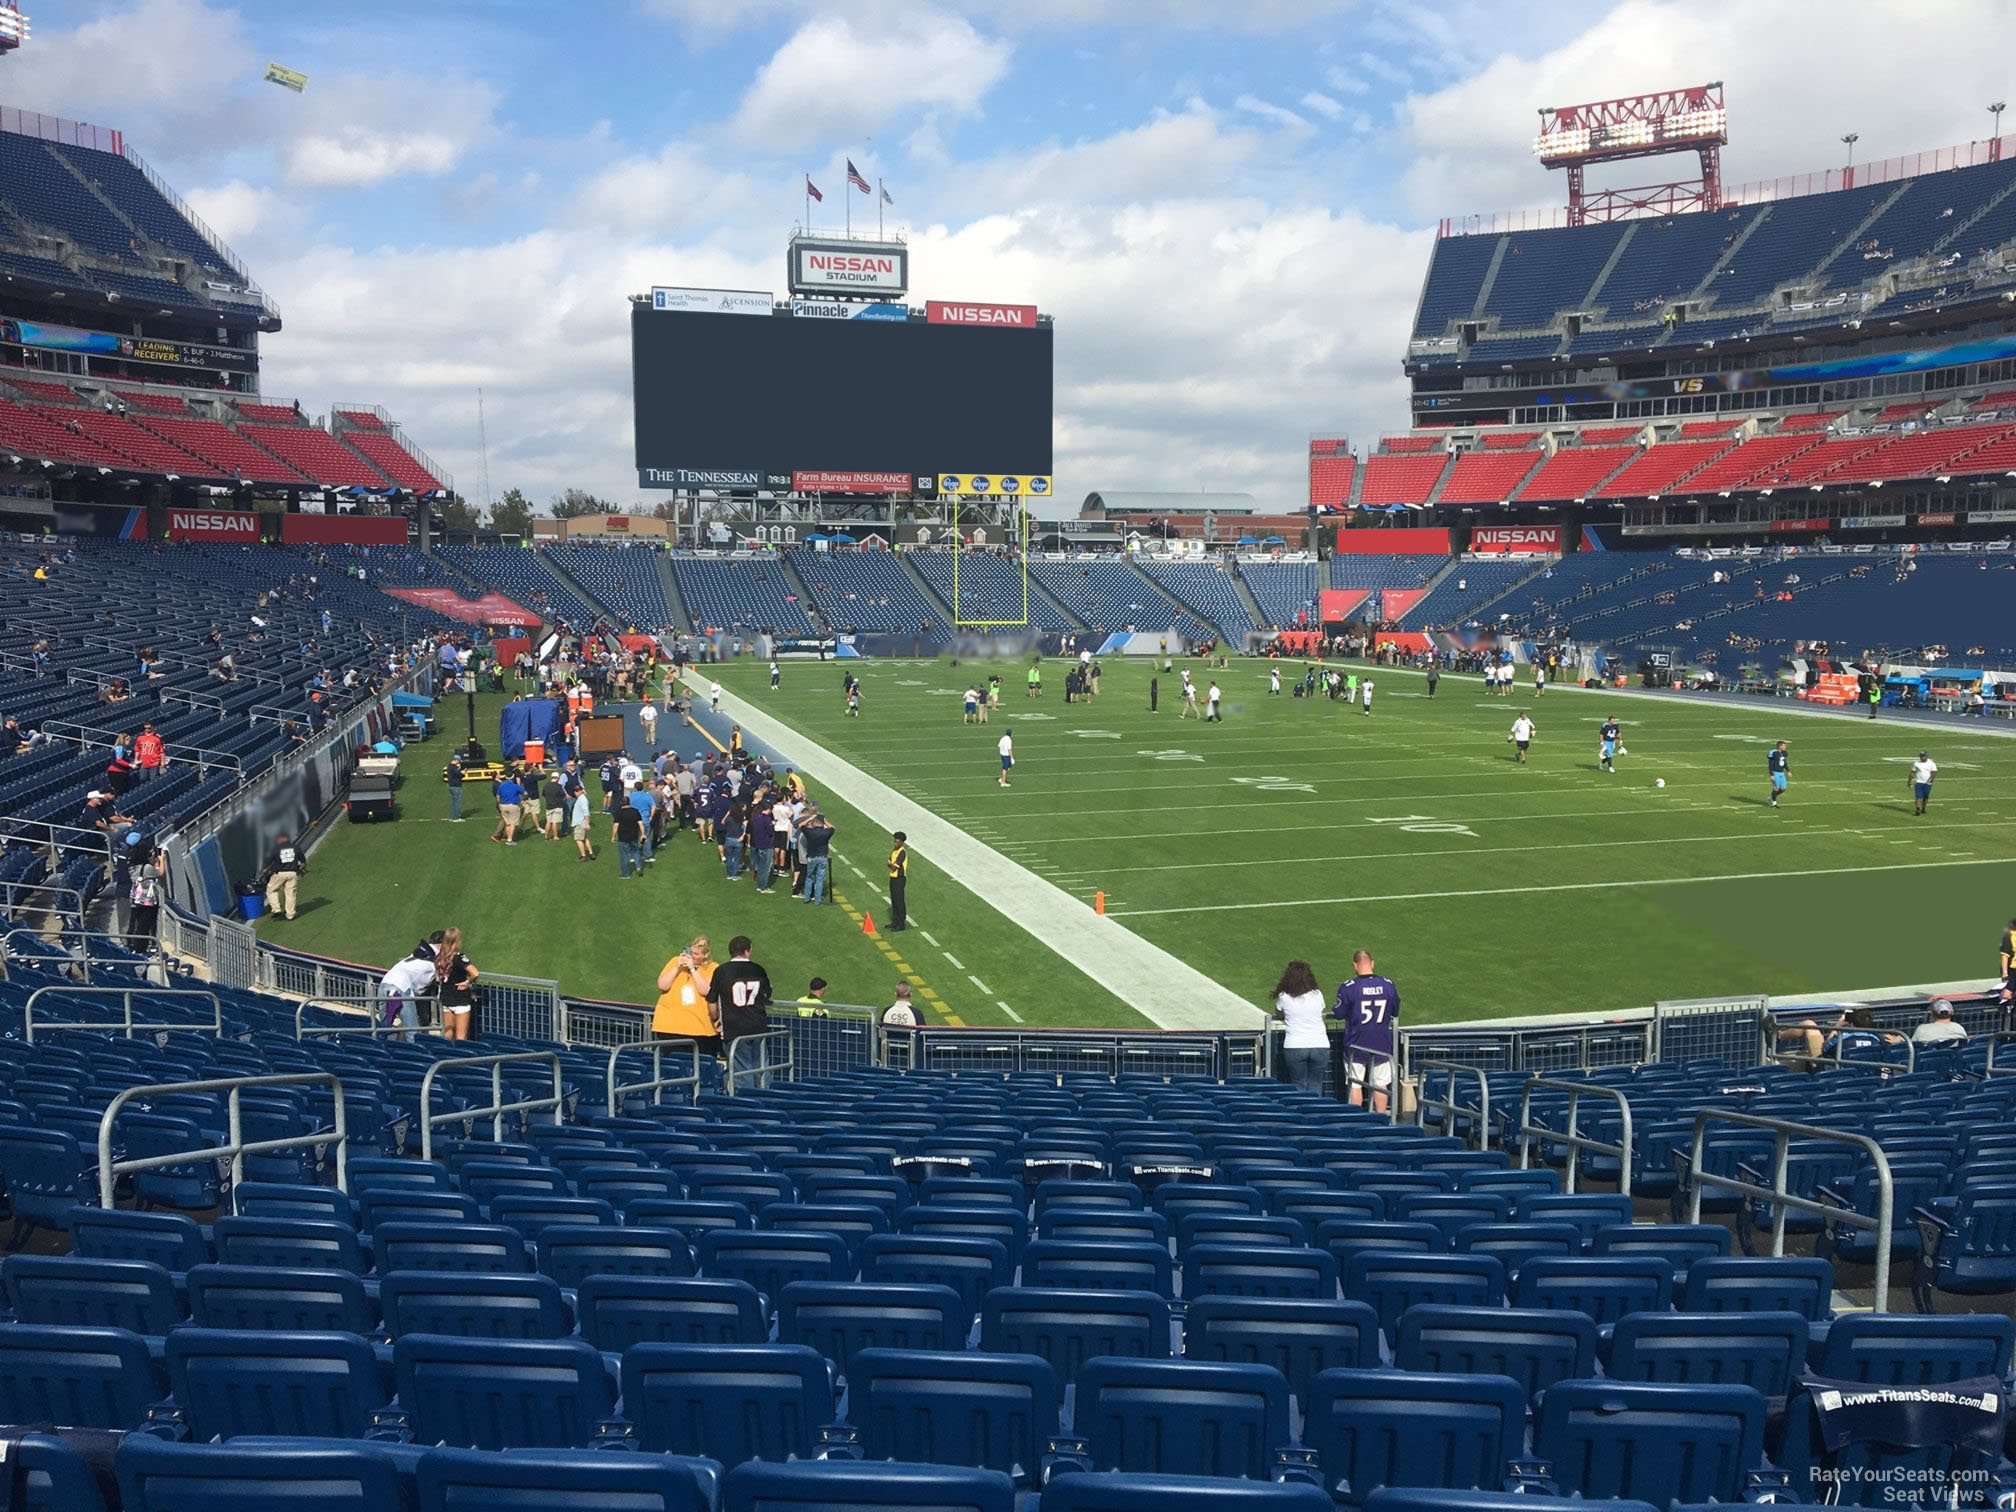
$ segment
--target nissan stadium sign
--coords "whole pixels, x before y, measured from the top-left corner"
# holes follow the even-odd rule
[[[824,241],[800,239],[791,243],[788,256],[788,286],[793,295],[850,294],[872,298],[903,295],[908,290],[908,249],[904,244],[860,241]]]

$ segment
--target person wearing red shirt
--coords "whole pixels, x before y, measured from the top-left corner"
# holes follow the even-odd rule
[[[159,776],[165,765],[165,744],[150,722],[146,723],[134,743],[133,750],[134,764],[138,771],[140,782],[150,781]]]

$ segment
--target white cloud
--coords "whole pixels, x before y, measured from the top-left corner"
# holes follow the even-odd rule
[[[672,143],[654,156],[626,158],[596,173],[582,187],[575,201],[574,219],[580,224],[606,227],[621,232],[676,233],[735,221],[754,212],[757,187],[746,175],[722,172],[710,154],[686,143]],[[788,183],[777,191],[788,199]]]
[[[1304,107],[1332,121],[1342,120],[1346,113],[1346,107],[1333,97],[1317,91],[1310,91],[1301,96],[1300,102]]]
[[[224,184],[190,189],[184,195],[185,202],[227,243],[240,242],[270,223],[276,215],[292,215],[295,209],[278,193],[235,179]]]
[[[1325,70],[1325,80],[1334,89],[1341,93],[1356,95],[1366,93],[1370,87],[1363,77],[1341,66],[1333,65]]]
[[[1908,153],[1986,137],[1990,124],[1983,106],[2007,93],[2006,59],[2016,47],[2016,10],[1998,0],[1928,0],[1900,27],[1895,9],[1876,0],[1846,0],[1829,6],[1820,27],[1805,0],[1750,0],[1702,5],[1689,0],[1625,0],[1578,37],[1530,60],[1506,51],[1471,78],[1404,102],[1405,142],[1413,157],[1404,179],[1410,206],[1423,215],[1560,203],[1565,191],[1534,163],[1530,150],[1536,109],[1719,78],[1725,81],[1733,140],[1723,155],[1726,184],[1835,167],[1842,160],[1837,138],[1850,129],[1861,132],[1858,161]],[[1644,162],[1590,173],[1605,182],[1654,182]],[[1692,178],[1690,161],[1677,159],[1649,166]],[[1758,37],[1798,37],[1797,47],[1758,46]],[[1936,88],[1899,87],[1899,80],[1938,80]]]
[[[737,139],[760,148],[787,149],[815,142],[858,138],[920,107],[954,113],[971,112],[1006,71],[1012,50],[1008,43],[982,35],[963,19],[914,11],[891,26],[860,30],[846,17],[823,17],[806,22],[761,68],[743,98],[730,130]]]
[[[739,29],[766,24],[780,18],[839,17],[882,25],[913,12],[912,0],[741,0],[732,6],[717,0],[643,0],[643,10],[676,22],[698,41],[711,44]],[[1007,29],[1026,31],[1075,28],[1101,24],[1140,25],[1142,16],[1139,0],[937,0],[936,8]],[[1162,0],[1153,13],[1155,23],[1186,28],[1229,28],[1251,32],[1273,32],[1298,27],[1357,6],[1361,0],[1248,0],[1234,9],[1217,0]]]
[[[1286,129],[1306,130],[1309,124],[1305,118],[1286,108],[1249,94],[1242,94],[1235,101],[1235,108],[1261,118]]]
[[[497,94],[487,85],[465,80],[428,80],[394,74],[374,77],[338,76],[311,88],[312,96],[302,96],[303,116],[283,155],[283,171],[288,182],[308,188],[360,189],[406,173],[435,177],[453,170],[472,146],[493,133]]]

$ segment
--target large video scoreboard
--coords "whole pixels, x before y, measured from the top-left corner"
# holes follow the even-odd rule
[[[934,494],[939,476],[1016,484],[986,491],[1018,495],[1047,490],[1052,467],[1053,326],[1029,306],[934,300],[921,307],[803,300],[779,308],[761,292],[660,289],[631,307],[637,469],[641,488]]]

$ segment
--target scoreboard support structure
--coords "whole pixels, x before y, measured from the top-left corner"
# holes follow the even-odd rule
[[[954,627],[976,629],[1026,627],[1030,624],[1029,608],[1030,596],[1028,552],[1030,533],[1030,514],[1026,501],[1012,501],[1007,507],[1012,510],[1009,520],[1019,564],[1020,618],[970,618],[963,615],[960,585],[960,564],[966,549],[962,509],[981,503],[976,500],[964,500],[954,493],[950,502],[950,519],[953,537],[952,574],[952,599]],[[990,523],[999,522],[1003,505],[990,503],[983,507]]]

